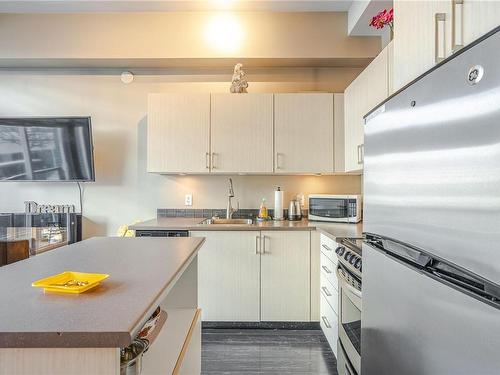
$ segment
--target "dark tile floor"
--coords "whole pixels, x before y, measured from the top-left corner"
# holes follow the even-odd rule
[[[261,375],[268,374],[291,374],[295,375],[324,374],[337,374],[336,367],[336,359],[327,342],[321,330],[284,330],[222,329],[203,329],[202,338],[202,375],[223,374],[257,374]]]

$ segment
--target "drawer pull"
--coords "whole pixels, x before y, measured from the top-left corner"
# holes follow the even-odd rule
[[[332,328],[328,320],[325,316],[322,316],[322,319],[326,327],[330,329],[331,328]]]
[[[333,272],[331,271],[327,268],[327,267],[323,265],[322,267],[327,274],[331,274]]]
[[[324,244],[322,244],[322,246],[325,250],[330,251],[332,251],[332,249],[326,245]]]
[[[331,297],[332,295],[326,287],[322,287],[321,289],[322,289],[327,297]]]

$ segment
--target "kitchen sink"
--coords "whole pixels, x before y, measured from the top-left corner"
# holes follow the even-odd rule
[[[210,219],[206,219],[201,222],[201,224],[206,225],[249,225],[253,224],[253,220],[251,219],[225,219],[214,218]]]

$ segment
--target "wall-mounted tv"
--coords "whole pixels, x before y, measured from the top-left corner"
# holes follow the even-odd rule
[[[19,118],[0,118],[0,180],[33,181],[95,181],[93,158],[93,151],[91,125],[91,117],[59,117]]]

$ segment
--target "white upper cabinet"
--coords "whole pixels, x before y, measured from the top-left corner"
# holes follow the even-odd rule
[[[210,109],[210,94],[173,94],[164,93],[160,94],[150,94],[148,99],[148,133],[147,168],[148,172],[163,173],[196,173],[200,174],[209,172],[209,159]]]
[[[462,44],[466,45],[498,26],[500,26],[500,1],[457,0],[453,0],[453,4],[454,28],[455,28],[452,42],[456,46],[460,47],[461,38],[463,38]]]
[[[211,99],[211,167],[214,173],[273,173],[273,94],[212,94]]]
[[[333,94],[327,93],[291,93],[287,94],[274,94],[274,164],[276,173],[291,174],[298,173],[334,173],[334,131]]]
[[[394,78],[394,86],[395,92],[451,54],[452,47],[450,38],[452,27],[452,1],[434,0],[418,1],[394,0]]]
[[[386,99],[389,93],[389,71],[388,50],[392,47],[388,45],[349,86],[345,91],[344,97],[345,157],[345,168],[346,172],[360,171],[363,167],[364,120],[364,116],[379,103]]]
[[[394,35],[394,89],[397,90],[404,86],[444,59],[494,28],[500,25],[500,1],[480,0],[438,0],[420,1],[394,0],[394,9],[395,28]]]

